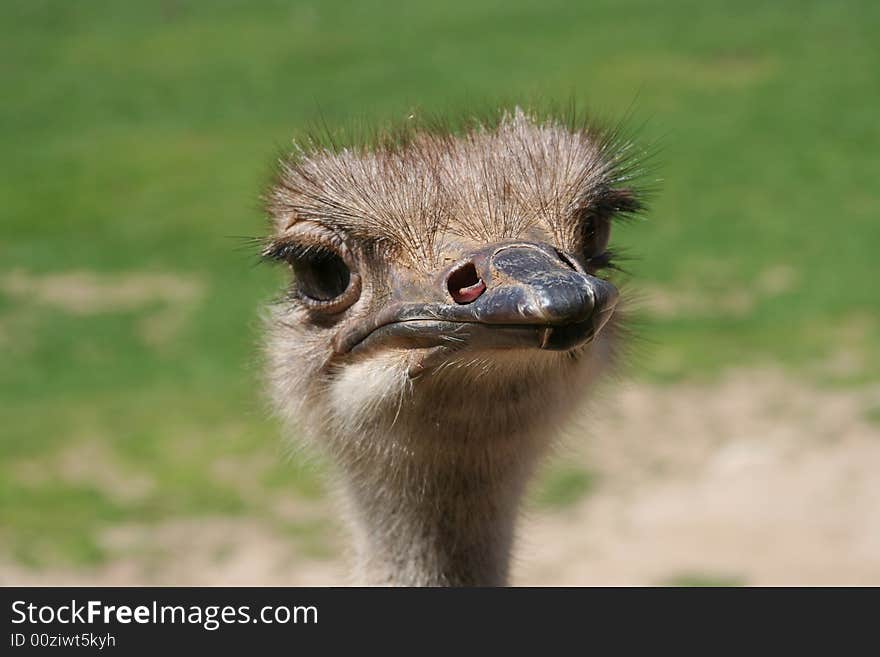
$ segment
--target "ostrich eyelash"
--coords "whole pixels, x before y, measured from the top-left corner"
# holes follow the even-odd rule
[[[589,270],[598,271],[605,269],[610,269],[617,270],[619,269],[613,261],[616,255],[613,251],[609,249],[588,259],[587,264]]]
[[[283,262],[289,262],[293,260],[316,256],[338,256],[338,252],[326,245],[315,243],[309,244],[284,242],[270,244],[262,251],[261,256],[265,260]]]

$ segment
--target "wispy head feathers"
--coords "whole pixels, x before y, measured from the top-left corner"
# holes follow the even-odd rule
[[[517,108],[454,124],[410,118],[405,123],[351,142],[343,142],[329,133],[296,142],[294,152],[280,161],[276,181],[265,198],[278,235],[299,221],[312,221],[367,243],[375,243],[398,253],[418,269],[437,266],[445,239],[464,239],[481,242],[518,238],[537,230],[550,236],[559,247],[575,250],[582,244],[585,218],[593,214],[628,214],[642,207],[634,185],[643,172],[639,150],[616,131],[603,131],[574,115],[561,119]]]

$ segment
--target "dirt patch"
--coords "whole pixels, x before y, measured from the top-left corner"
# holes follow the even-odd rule
[[[740,372],[713,386],[685,385],[663,388],[634,385],[610,395],[600,422],[592,424],[588,439],[566,456],[598,470],[603,484],[597,494],[556,515],[532,513],[522,527],[515,581],[519,584],[655,584],[673,580],[683,572],[730,578],[749,584],[880,584],[880,479],[876,475],[880,457],[880,429],[865,419],[865,410],[880,399],[878,387],[854,392],[815,390],[775,372]]]
[[[641,80],[650,79],[660,84],[672,84],[676,86],[697,86],[701,89],[723,89],[748,87],[774,77],[779,67],[778,61],[759,53],[740,50],[719,52],[709,56],[689,57],[669,54],[653,57],[648,64],[644,58],[624,54],[608,58],[605,64],[607,71],[613,71],[618,78],[629,80]],[[651,67],[646,71],[646,65]]]
[[[719,274],[707,272],[708,278],[699,277],[676,286],[674,293],[663,287],[646,287],[641,291],[637,300],[638,309],[654,317],[667,319],[685,316],[723,315],[733,317],[744,317],[753,312],[759,302],[784,294],[796,288],[798,284],[797,271],[792,267],[781,263],[767,268],[759,273],[753,285],[732,288],[723,278],[718,278]],[[700,280],[702,287],[696,288],[693,280]]]
[[[25,585],[112,586],[135,585],[224,586],[258,585],[311,586],[345,581],[344,565],[332,559],[319,559],[303,550],[295,541],[263,522],[237,518],[205,518],[196,520],[178,520],[157,526],[137,525],[124,525],[106,533],[102,541],[107,549],[122,555],[99,568],[72,570],[66,569],[34,570],[8,564],[0,566],[0,585]]]
[[[15,269],[0,278],[0,291],[23,302],[36,303],[79,316],[147,310],[152,311],[138,321],[137,334],[149,345],[159,347],[170,341],[185,325],[196,302],[203,298],[206,286],[202,280],[189,274],[136,272],[106,273],[75,271],[38,275]]]
[[[155,303],[175,304],[190,303],[203,295],[204,285],[194,277],[177,274],[132,272],[113,274],[99,274],[94,272],[80,271],[34,275],[21,270],[16,270],[5,275],[2,280],[2,288],[8,295],[53,306],[70,313],[84,315],[108,312],[122,312],[136,310]]]
[[[86,485],[97,489],[112,499],[124,502],[136,502],[145,498],[155,489],[155,482],[146,474],[140,471],[136,472],[123,464],[119,460],[108,446],[96,440],[75,441],[48,460],[44,458],[40,460],[30,459],[18,461],[10,468],[19,482],[37,486],[48,481],[59,481],[76,485]]]
[[[556,457],[570,468],[580,465],[597,474],[598,484],[590,495],[564,510],[528,510],[520,530],[513,581],[522,585],[656,584],[682,580],[729,581],[750,584],[880,584],[880,427],[868,417],[880,404],[880,386],[853,390],[820,390],[773,371],[741,371],[711,385],[692,384],[660,387],[641,384],[607,388]],[[347,583],[344,535],[330,502],[286,500],[284,518],[288,531],[277,521],[236,518],[181,519],[156,526],[124,525],[107,532],[101,539],[109,554],[120,555],[101,568],[80,571],[58,569],[36,572],[14,565],[0,566],[0,584],[164,584],[191,585],[255,584],[326,585]],[[318,520],[323,523],[314,540],[325,542],[321,559],[302,536],[291,535],[289,524],[300,520],[305,529]],[[217,476],[235,477],[228,464],[219,464]]]

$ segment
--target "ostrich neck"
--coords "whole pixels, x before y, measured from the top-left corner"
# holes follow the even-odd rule
[[[518,505],[533,460],[522,456],[530,451],[526,442],[509,433],[501,444],[488,441],[486,435],[469,435],[438,427],[433,435],[415,435],[396,444],[435,446],[429,449],[404,449],[401,454],[385,453],[366,468],[362,460],[357,467],[349,469],[345,490],[355,537],[359,583],[372,585],[453,586],[498,586],[506,584]]]

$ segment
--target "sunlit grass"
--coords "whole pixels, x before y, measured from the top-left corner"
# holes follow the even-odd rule
[[[597,482],[596,474],[582,469],[558,466],[550,468],[540,479],[533,497],[536,504],[543,507],[552,508],[562,508],[569,507],[590,494],[595,489]]]

